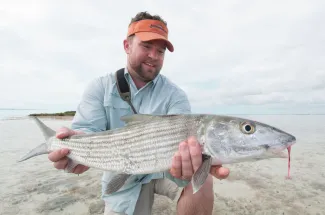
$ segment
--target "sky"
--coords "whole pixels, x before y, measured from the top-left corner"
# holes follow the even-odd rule
[[[42,0],[36,1],[28,1],[0,0],[0,108],[41,108],[55,110],[75,110],[86,86],[92,79],[114,71],[126,65],[126,55],[123,49],[123,43],[130,20],[140,11],[147,11],[152,14],[157,14],[167,21],[170,33],[169,37],[175,48],[175,53],[166,52],[162,73],[179,86],[186,92],[190,100],[193,112],[210,113],[272,114],[283,113],[312,113],[325,114],[325,10],[325,2],[321,0],[287,0],[283,1],[259,0],[242,1],[238,0],[184,1],[108,1],[53,1]]]

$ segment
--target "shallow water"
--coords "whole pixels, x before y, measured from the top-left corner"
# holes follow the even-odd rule
[[[215,180],[215,199],[214,214],[324,214],[325,208],[325,131],[324,127],[325,115],[254,115],[248,116],[240,115],[240,117],[248,118],[267,123],[293,134],[297,139],[297,143],[292,147],[291,180],[284,180],[287,173],[287,161],[282,159],[272,160],[265,160],[253,163],[242,163],[234,165],[228,165],[231,171],[229,178],[223,181]],[[15,120],[0,120],[0,185],[1,189],[0,198],[0,214],[102,214],[103,206],[100,200],[100,185],[101,171],[90,170],[79,176],[55,170],[45,155],[36,157],[21,163],[16,162],[21,156],[25,155],[28,151],[44,141],[44,137],[34,121],[27,119],[17,119]],[[162,197],[157,197],[154,206],[154,214],[170,214],[175,212],[175,204]],[[63,120],[41,119],[44,123],[55,130],[62,126],[69,126],[71,121]]]

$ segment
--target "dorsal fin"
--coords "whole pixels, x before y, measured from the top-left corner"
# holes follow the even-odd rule
[[[159,115],[141,114],[135,114],[133,115],[122,116],[120,119],[126,123],[127,125],[131,125],[139,123],[143,123],[152,120],[162,120],[162,119],[176,116],[180,116],[176,114],[164,115]]]
[[[157,117],[158,117],[160,116],[156,116],[147,114],[136,114],[132,115],[122,116],[121,119],[123,121],[128,125],[133,124],[142,123],[146,121],[151,120]]]

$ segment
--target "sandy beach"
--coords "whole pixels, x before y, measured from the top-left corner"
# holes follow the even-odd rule
[[[230,167],[231,173],[227,180],[214,180],[215,201],[213,214],[227,215],[232,214],[279,214],[306,215],[310,214],[317,215],[325,214],[325,134],[324,126],[325,116],[298,115],[292,116],[266,116],[257,115],[253,116],[243,116],[269,123],[289,132],[297,137],[297,143],[292,147],[291,180],[286,180],[287,170],[287,159],[279,159],[265,160],[252,163],[242,163],[224,166]],[[25,155],[28,151],[44,141],[43,136],[33,120],[24,118],[12,120],[0,120],[0,184],[1,188],[0,197],[0,214],[10,215],[17,214],[53,215],[58,214],[103,214],[103,204],[100,198],[100,179],[103,171],[91,169],[80,176],[56,170],[48,160],[46,155],[36,157],[21,163],[16,162],[21,156]],[[153,214],[175,214],[175,204],[165,197],[156,196]],[[52,129],[70,125],[70,119],[41,118]]]

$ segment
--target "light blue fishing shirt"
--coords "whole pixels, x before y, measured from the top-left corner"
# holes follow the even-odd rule
[[[119,95],[115,79],[115,73],[111,73],[97,78],[90,82],[84,92],[80,103],[77,108],[75,117],[74,117],[71,128],[75,130],[80,130],[86,133],[101,131],[118,128],[124,126],[124,122],[120,120],[120,117],[126,115],[132,115],[133,113],[128,103],[122,100]],[[138,90],[135,85],[126,68],[125,69],[125,75],[126,79],[130,84],[132,103],[138,113],[143,114],[152,114],[156,115],[169,114],[182,114],[191,112],[189,101],[184,91],[177,86],[164,76],[160,74],[152,81],[148,83],[142,88]],[[117,192],[109,195],[105,194],[105,189],[110,180],[116,175],[111,172],[104,171],[102,178],[102,198],[115,212],[123,212],[127,214],[133,214],[139,194],[140,194],[142,184],[148,183],[153,179],[163,178],[166,177],[175,182],[178,186],[183,187],[187,185],[188,181],[184,181],[172,177],[168,172],[145,175],[130,176],[129,183],[125,185]]]

